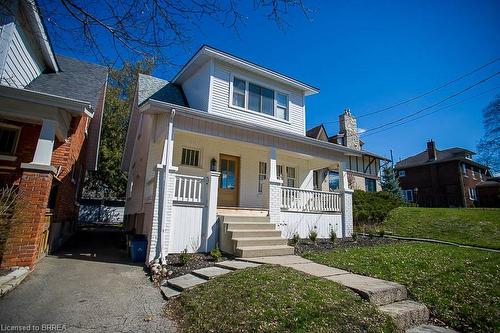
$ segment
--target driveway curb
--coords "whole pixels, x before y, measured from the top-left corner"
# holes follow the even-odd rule
[[[4,276],[0,277],[0,297],[2,297],[9,292],[17,287],[28,275],[30,271],[28,267],[19,267],[8,274]]]

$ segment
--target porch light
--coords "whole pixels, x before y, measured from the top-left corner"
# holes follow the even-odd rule
[[[217,171],[217,162],[215,158],[212,158],[210,164],[210,171]]]

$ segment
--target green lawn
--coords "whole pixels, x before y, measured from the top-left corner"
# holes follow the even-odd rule
[[[412,242],[402,242],[393,244],[364,247],[357,247],[332,251],[313,252],[305,253],[305,257],[320,263],[348,270],[353,272],[398,282],[406,286],[410,293],[412,298],[426,304],[430,309],[433,315],[451,326],[463,332],[489,332],[498,331],[500,323],[500,254],[474,249],[461,248],[436,244]]]
[[[391,211],[382,226],[385,231],[389,231],[396,235],[403,236],[429,238],[465,244],[491,248],[500,249],[500,209],[465,209],[443,208],[420,208],[400,207]]]
[[[167,303],[167,315],[179,321],[182,331],[189,332],[348,332],[395,332],[395,327],[391,319],[382,314],[371,305],[349,290],[331,281],[310,276],[285,267],[264,265],[260,267],[239,271],[222,276],[181,294],[179,298]]]

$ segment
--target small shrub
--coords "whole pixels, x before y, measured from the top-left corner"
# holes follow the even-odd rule
[[[291,239],[290,240],[291,244],[294,246],[299,243],[300,238],[299,234],[297,232],[293,234]]]
[[[351,236],[353,241],[355,241],[353,242],[357,241],[357,233],[355,232],[353,232]]]
[[[219,261],[222,257],[222,254],[218,246],[218,244],[216,244],[216,246],[211,252],[210,250],[210,254],[215,261]]]
[[[187,248],[180,253],[179,258],[180,263],[184,266],[185,265],[189,262],[190,258],[189,254],[187,252]]]
[[[308,238],[309,236],[309,238],[312,242],[316,242],[317,237],[318,235],[317,231],[317,227],[315,225],[314,228],[311,230],[310,230]]]
[[[335,231],[332,227],[332,229],[330,229],[329,237],[331,242],[334,243],[335,243],[337,236]]]
[[[359,227],[364,225],[373,226],[382,223],[391,210],[400,206],[405,205],[401,197],[389,192],[366,192],[355,189],[353,197],[353,213],[354,225]]]
[[[380,237],[382,237],[386,234],[385,233],[384,229],[380,229],[378,232]]]

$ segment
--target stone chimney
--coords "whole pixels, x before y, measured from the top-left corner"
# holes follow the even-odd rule
[[[437,156],[437,152],[435,147],[435,143],[432,139],[427,142],[427,149],[428,159],[431,161],[436,160]]]
[[[344,113],[339,116],[339,134],[342,138],[342,145],[346,146],[354,149],[361,150],[359,134],[358,134],[356,117],[352,116],[350,109],[346,108],[344,111]]]

